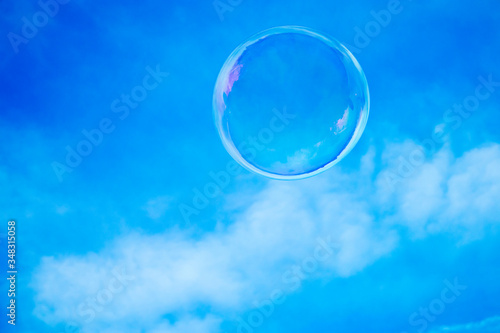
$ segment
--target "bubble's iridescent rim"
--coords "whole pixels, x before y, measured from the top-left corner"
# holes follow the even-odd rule
[[[356,59],[353,55],[345,46],[335,39],[324,35],[309,28],[298,26],[281,26],[265,30],[251,37],[245,42],[237,47],[235,49],[226,60],[220,71],[215,85],[213,97],[213,106],[214,119],[217,130],[225,148],[232,157],[232,158],[249,171],[277,180],[295,180],[308,178],[323,172],[335,165],[347,155],[352,150],[359,140],[366,126],[368,118],[370,106],[369,90],[365,75],[361,67]],[[233,69],[235,64],[248,47],[262,39],[272,35],[288,33],[301,34],[317,38],[329,46],[336,49],[350,60],[352,64],[357,70],[364,87],[363,95],[366,101],[364,108],[360,112],[360,116],[354,134],[344,150],[332,161],[313,171],[305,173],[293,175],[287,175],[268,172],[260,169],[249,163],[239,152],[232,142],[228,129],[228,124],[223,124],[223,111],[225,107],[222,93],[228,85],[229,72]]]

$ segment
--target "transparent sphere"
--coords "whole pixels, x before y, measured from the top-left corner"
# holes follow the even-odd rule
[[[213,105],[215,122],[225,148],[236,161],[249,170],[265,176],[277,179],[301,179],[320,173],[337,163],[350,152],[359,139],[365,127],[369,111],[369,94],[365,75],[353,55],[340,42],[303,27],[286,26],[269,29],[254,36],[234,50],[224,64],[218,76],[214,92]]]

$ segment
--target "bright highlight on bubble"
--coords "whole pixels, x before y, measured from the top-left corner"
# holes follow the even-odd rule
[[[269,29],[254,36],[234,50],[224,64],[217,79],[213,100],[215,122],[225,148],[236,161],[249,170],[271,178],[286,180],[306,178],[327,170],[347,155],[359,140],[367,122],[369,110],[369,94],[365,75],[353,55],[340,42],[303,27],[286,26]]]

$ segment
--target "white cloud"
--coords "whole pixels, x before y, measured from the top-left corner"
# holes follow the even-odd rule
[[[150,218],[155,220],[161,218],[165,213],[168,209],[172,200],[172,198],[168,196],[160,196],[155,198],[151,199],[143,206],[143,210],[145,210]]]
[[[60,215],[64,215],[71,209],[66,205],[56,205],[56,213]]]
[[[218,331],[220,320],[212,316],[209,316],[203,319],[194,318],[190,317],[184,318],[177,323],[172,325],[168,322],[161,323],[150,332],[152,333],[187,333],[185,332],[194,333],[208,333]]]
[[[429,333],[496,333],[500,332],[500,316],[494,316],[496,317],[491,317],[483,320],[483,321],[464,324],[452,326],[442,326],[434,329]]]
[[[500,197],[500,145],[495,144],[469,151],[459,158],[454,157],[447,146],[441,150],[420,166],[412,166],[413,170],[406,175],[393,186],[387,185],[386,172],[381,172],[378,177],[378,184],[377,195],[380,199],[379,203],[385,210],[394,212],[389,219],[394,224],[401,224],[410,228],[416,237],[422,237],[430,233],[448,231],[456,233],[464,241],[472,240],[481,237],[485,227],[498,223],[500,214],[500,205],[495,203],[495,198]],[[400,160],[400,156],[408,161],[408,153],[415,150],[416,145],[412,145],[407,142],[402,150],[400,146],[395,149],[398,154],[387,154],[385,158],[390,155],[390,162]],[[397,166],[392,164],[390,169],[397,172]]]
[[[275,288],[291,291],[283,276],[292,266],[311,256],[320,238],[328,239],[334,254],[308,277],[313,278],[350,277],[393,250],[398,241],[395,225],[405,225],[419,237],[434,232],[457,230],[466,235],[473,234],[497,220],[498,208],[494,201],[498,196],[500,180],[500,146],[494,145],[466,153],[457,159],[445,148],[392,190],[384,183],[381,174],[373,175],[375,154],[373,149],[366,153],[359,172],[347,173],[337,168],[313,178],[295,182],[270,181],[241,214],[227,211],[234,220],[233,224],[195,239],[186,233],[171,231],[156,235],[131,234],[117,239],[97,254],[43,259],[32,282],[36,295],[36,316],[50,324],[73,321],[83,324],[86,332],[105,332],[110,326],[122,332],[135,332],[141,329],[147,332],[218,332],[222,320],[252,308],[253,302],[267,299]],[[123,267],[130,278],[119,292],[108,293],[116,281],[116,267]],[[395,158],[406,151],[395,144],[382,154],[382,158]],[[89,303],[99,298],[109,300],[101,309],[93,309]],[[209,314],[197,315],[200,306],[210,309]],[[164,319],[168,314],[177,319],[171,322]],[[239,207],[228,202],[227,207]],[[373,185],[373,176],[379,178]],[[239,200],[236,195],[229,200]],[[408,148],[415,145],[407,142]]]

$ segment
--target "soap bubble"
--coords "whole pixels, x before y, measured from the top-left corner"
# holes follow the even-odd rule
[[[249,170],[268,177],[285,180],[306,178],[324,171],[337,163],[351,151],[361,136],[367,121],[369,110],[369,94],[365,75],[353,55],[339,42],[307,28],[288,26],[269,29],[254,36],[234,50],[224,64],[218,76],[214,92],[213,105],[215,122],[225,148],[236,161]]]

